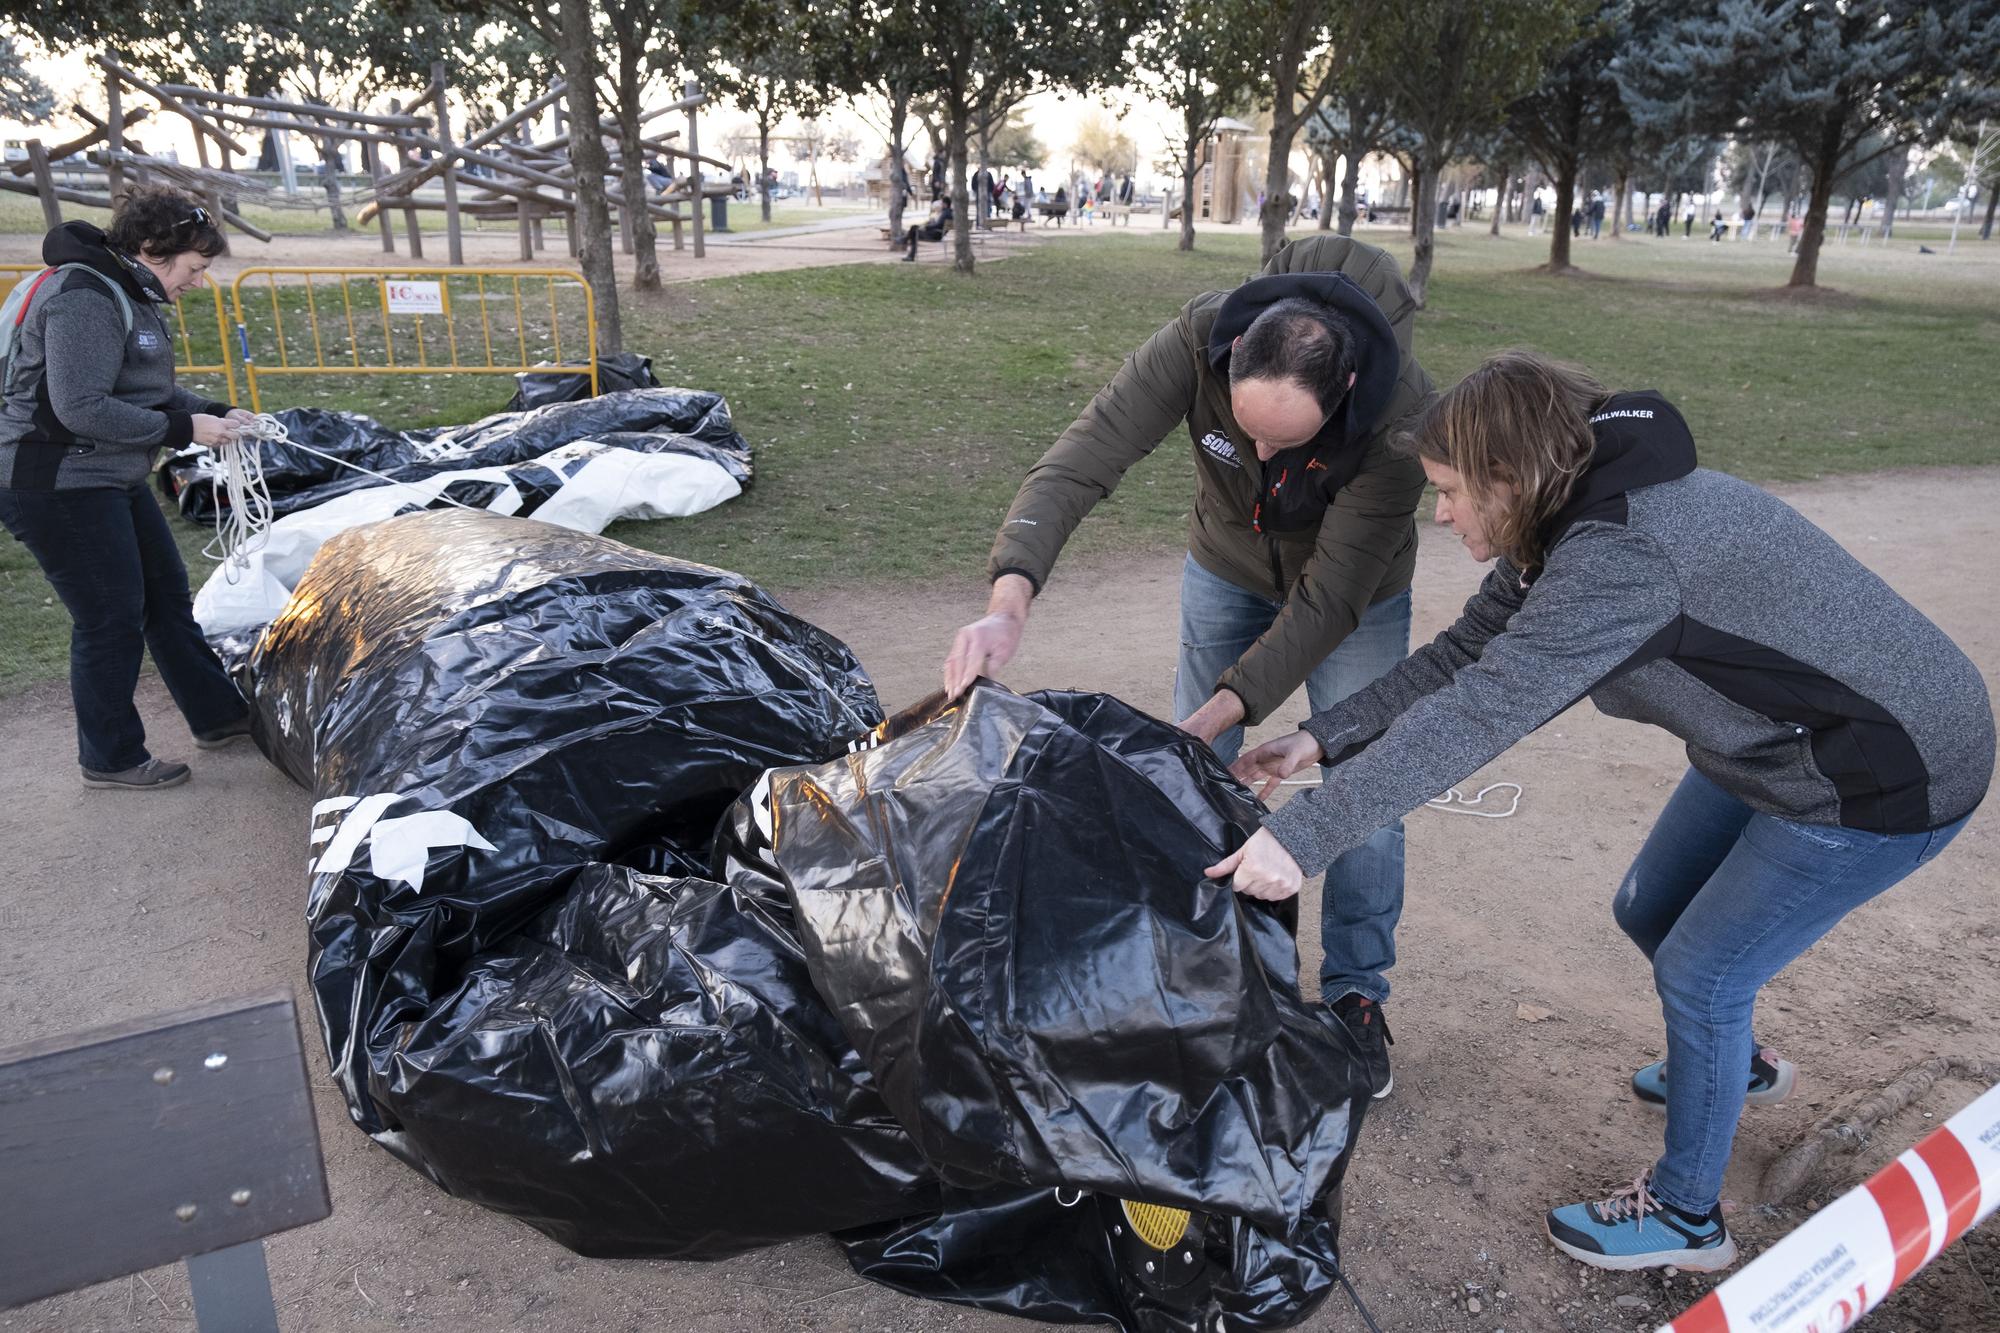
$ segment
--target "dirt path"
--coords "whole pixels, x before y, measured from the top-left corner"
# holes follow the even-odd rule
[[[673,250],[669,234],[661,235],[658,253],[663,281],[676,283],[762,272],[846,264],[898,262],[902,254],[882,239],[878,225],[817,230],[777,229],[781,234],[767,236],[752,228],[730,232],[707,247],[704,257],[696,260],[691,249]],[[270,266],[358,267],[439,266],[446,264],[446,239],[442,233],[425,233],[425,259],[412,260],[400,229],[395,256],[383,253],[379,233],[371,228],[340,233],[278,234],[268,244],[232,233],[231,252],[215,261],[210,273],[225,288],[244,268]],[[466,264],[507,267],[522,266],[515,231],[496,227],[464,234]],[[979,259],[998,259],[1058,236],[1111,234],[1112,228],[1047,230],[1032,227],[1025,233],[1012,229],[994,233],[978,245]],[[0,264],[40,263],[41,235],[0,234]],[[577,261],[569,257],[558,237],[553,247],[541,251],[526,267],[576,269]],[[920,263],[950,263],[948,246],[928,243],[920,246]],[[622,291],[629,280],[630,259],[621,253],[617,258]]]
[[[1609,918],[1609,894],[1684,765],[1669,737],[1603,718],[1584,704],[1499,760],[1483,776],[1525,786],[1518,817],[1498,822],[1419,812],[1409,822],[1409,899],[1394,976],[1397,1091],[1369,1120],[1351,1179],[1344,1232],[1350,1269],[1385,1330],[1649,1330],[1706,1286],[1688,1277],[1593,1275],[1555,1254],[1540,1233],[1540,1212],[1629,1176],[1657,1153],[1660,1121],[1625,1096],[1625,1074],[1662,1051],[1660,1021],[1648,974]],[[306,995],[298,872],[308,800],[247,748],[201,758],[194,784],[146,797],[83,791],[74,784],[66,697],[46,687],[0,704],[0,978],[0,1045],[286,983]],[[1027,1327],[858,1284],[827,1240],[805,1240],[714,1265],[582,1261],[523,1227],[444,1196],[353,1131],[330,1085],[317,1100],[336,1210],[330,1220],[271,1242],[272,1277],[285,1329],[389,1328],[690,1329]],[[1761,1167],[1829,1107],[1937,1052],[2000,1059],[2000,818],[1990,803],[1950,852],[1901,889],[1864,908],[1768,989],[1759,1031],[1805,1071],[1802,1098],[1747,1118],[1726,1193],[1743,1203],[1733,1222],[1753,1253],[1798,1220],[1754,1208]],[[1994,616],[1991,569],[2000,538],[2000,470],[1870,476],[1789,489],[1789,497],[1942,624],[2000,685],[2000,617]],[[1170,699],[1179,557],[1155,556],[1059,570],[1008,683],[1105,689],[1162,712]],[[979,592],[969,580],[910,597],[881,589],[792,599],[794,607],[854,645],[893,708],[927,691],[952,628],[974,611]],[[1863,1327],[1882,1333],[1992,1328],[2000,1239],[1990,1224]],[[116,1282],[0,1316],[0,1329],[185,1328],[190,1305],[181,1269]],[[1417,585],[1417,636],[1434,635],[1474,586],[1479,572],[1450,541],[1426,540]],[[1829,1186],[1851,1184],[1968,1100],[1973,1089],[1942,1084]],[[141,695],[162,754],[192,753],[156,680]],[[1360,1328],[1336,1297],[1310,1326]],[[1307,976],[1316,974],[1316,924],[1302,931]],[[1530,1026],[1515,1015],[1525,1000],[1555,1013]]]

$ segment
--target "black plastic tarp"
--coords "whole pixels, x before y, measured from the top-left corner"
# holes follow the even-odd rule
[[[592,396],[589,375],[576,372],[534,371],[515,375],[517,390],[503,410],[517,412],[554,403],[582,400]],[[603,394],[639,388],[657,387],[650,358],[634,353],[625,352],[597,359],[598,393]]]
[[[687,453],[719,463],[746,489],[752,477],[750,448],[735,428],[726,401],[717,393],[679,388],[645,388],[495,414],[467,425],[399,432],[361,414],[297,407],[276,413],[290,439],[317,452],[312,453],[286,442],[261,441],[258,448],[275,515],[281,516],[355,490],[383,484],[381,477],[407,482],[453,470],[524,463],[560,446],[582,440],[641,451]],[[192,446],[170,457],[161,473],[161,486],[186,518],[211,522],[218,503],[213,457],[205,447]],[[342,462],[368,469],[375,477],[343,466]]]
[[[525,520],[451,510],[398,516],[332,538],[242,669],[260,746],[315,795],[308,904],[311,982],[332,1069],[361,1128],[451,1192],[519,1217],[587,1255],[713,1257],[802,1233],[837,1232],[858,1272],[907,1292],[1038,1317],[1155,1330],[1287,1326],[1312,1311],[1335,1281],[1339,1185],[1365,1098],[1365,1074],[1347,1029],[1299,999],[1291,910],[1244,900],[1200,873],[1256,828],[1257,806],[1202,745],[1104,695],[1015,696],[992,684],[884,722],[867,679],[846,649],[736,576]]]
[[[916,1294],[1049,1318],[1109,1319],[1133,1328],[1279,1327],[1303,1317],[1336,1282],[1338,1190],[1369,1086],[1351,1034],[1298,991],[1293,908],[1247,901],[1202,873],[1257,830],[1258,805],[1202,744],[1108,696],[1060,692],[1021,697],[982,683],[960,702],[934,701],[882,727],[873,746],[834,763],[773,773],[751,801],[769,830],[772,860],[789,891],[815,989],[831,1004],[893,1110],[951,1189],[940,1212],[846,1238],[861,1273]],[[1148,1249],[1119,1220],[1124,1199],[1192,1211],[1184,1239]]]
[[[933,1201],[926,1171],[806,979],[783,902],[699,881],[719,817],[769,767],[829,758],[882,717],[871,686],[850,653],[738,576],[523,519],[447,509],[353,528],[329,541],[242,671],[261,748],[315,796],[308,903],[311,982],[332,1069],[359,1126],[452,1192],[520,1217],[585,1254],[708,1257],[789,1236],[905,1215]]]

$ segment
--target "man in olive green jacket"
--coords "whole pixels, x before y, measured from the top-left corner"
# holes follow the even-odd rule
[[[1197,479],[1182,590],[1182,645],[1175,696],[1181,726],[1232,759],[1247,724],[1261,722],[1304,682],[1315,712],[1367,684],[1406,655],[1422,470],[1393,447],[1393,438],[1430,399],[1433,385],[1409,351],[1415,304],[1391,256],[1346,236],[1319,236],[1285,246],[1256,278],[1233,291],[1201,294],[1133,355],[1025,479],[992,547],[989,614],[959,632],[945,666],[945,688],[955,694],[1015,655],[1033,597],[1044,587],[1062,546],[1089,510],[1113,491],[1123,474],[1185,421],[1194,447]],[[1402,894],[1402,833],[1398,824],[1333,864],[1323,897],[1323,995],[1378,1056],[1377,1096],[1390,1085],[1381,1013]]]

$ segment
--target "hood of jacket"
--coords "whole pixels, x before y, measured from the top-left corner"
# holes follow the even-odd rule
[[[157,278],[143,265],[112,250],[102,229],[86,221],[69,221],[47,232],[42,247],[43,262],[51,267],[67,264],[79,264],[89,267],[118,283],[137,301],[166,304],[167,297]]]
[[[1656,390],[1615,393],[1590,417],[1594,440],[1591,456],[1569,499],[1551,520],[1545,547],[1552,549],[1573,526],[1585,521],[1625,522],[1628,492],[1688,476],[1698,466],[1692,434],[1681,414]]]
[[[1334,309],[1342,316],[1355,338],[1355,382],[1318,435],[1295,450],[1309,455],[1321,448],[1364,438],[1380,423],[1395,392],[1401,366],[1401,351],[1387,317],[1375,301],[1343,272],[1267,272],[1231,292],[1218,312],[1208,337],[1208,357],[1213,370],[1226,377],[1234,342],[1263,311],[1283,300],[1306,297]]]

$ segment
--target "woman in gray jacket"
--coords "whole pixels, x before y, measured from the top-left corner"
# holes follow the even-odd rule
[[[139,188],[122,201],[106,232],[86,222],[63,223],[45,236],[42,255],[51,270],[38,278],[15,332],[7,388],[0,410],[0,523],[30,550],[72,619],[70,676],[84,784],[120,790],[175,786],[189,777],[188,766],[152,757],[133,697],[143,653],[147,649],[200,747],[213,748],[248,733],[247,707],[193,620],[187,571],[147,479],[161,450],[224,443],[251,414],[195,395],[175,385],[170,303],[197,284],[227,241],[205,209],[170,188]]]
[[[1723,1268],[1736,1256],[1717,1203],[1742,1106],[1780,1100],[1793,1088],[1793,1067],[1756,1045],[1751,1016],[1759,988],[1855,908],[1906,878],[1950,843],[1986,792],[1994,767],[1994,716],[1980,672],[1946,635],[1817,527],[1758,487],[1696,466],[1693,439],[1679,413],[1656,392],[1610,393],[1584,373],[1517,351],[1492,358],[1436,402],[1408,439],[1438,494],[1437,513],[1478,561],[1499,560],[1456,624],[1373,684],[1239,760],[1233,772],[1262,791],[1311,762],[1328,763],[1326,779],[1265,820],[1263,830],[1209,872],[1255,898],[1284,898],[1379,826],[1446,790],[1587,694],[1605,714],[1657,724],[1685,741],[1691,766],[1613,898],[1613,916],[1650,962],[1665,1016],[1668,1056],[1633,1075],[1634,1095],[1666,1109],[1664,1154],[1611,1197],[1559,1207],[1547,1215],[1550,1238],[1569,1255],[1602,1268]]]

